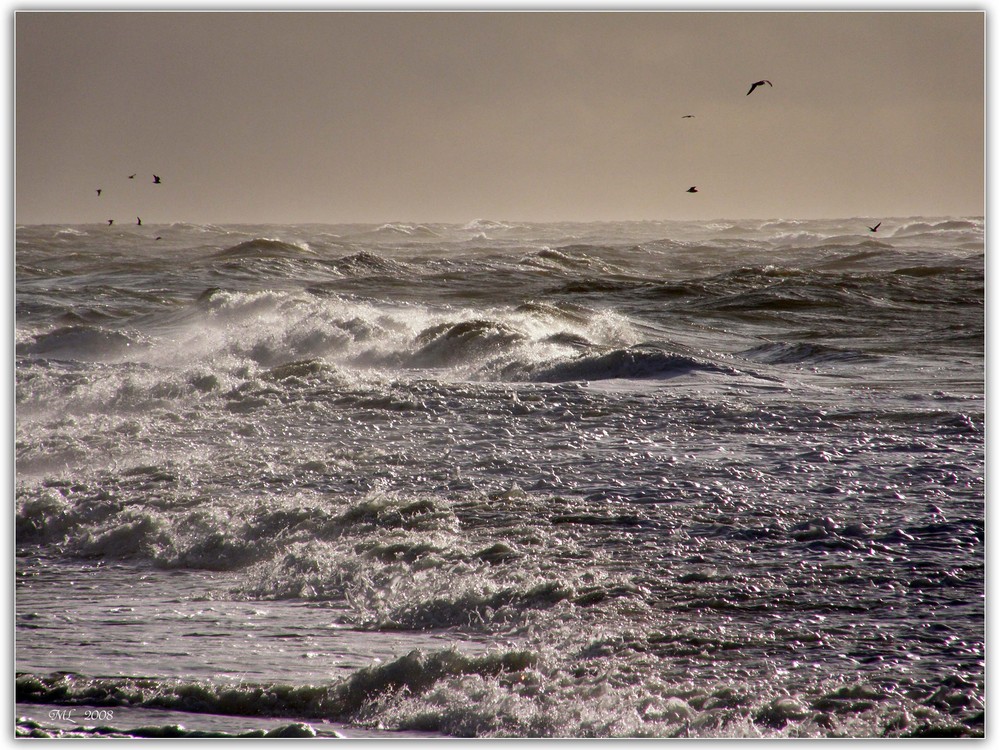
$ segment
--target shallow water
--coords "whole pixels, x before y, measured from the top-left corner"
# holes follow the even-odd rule
[[[462,736],[921,736],[982,734],[984,722],[983,219],[886,219],[876,240],[861,220],[523,225],[479,220],[468,225],[303,226],[19,227],[17,231],[17,695],[22,704],[193,712],[209,717],[271,717],[351,730],[415,731]]]

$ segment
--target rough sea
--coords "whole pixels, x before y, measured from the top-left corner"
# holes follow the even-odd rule
[[[536,224],[480,220],[462,224],[300,225],[19,226],[16,230],[16,733],[41,736],[878,737],[983,736],[984,725],[984,219],[919,217],[878,219]]]

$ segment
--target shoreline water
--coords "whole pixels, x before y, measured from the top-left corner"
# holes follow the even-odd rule
[[[43,738],[70,738],[81,737],[167,739],[247,739],[264,737],[274,739],[308,738],[375,739],[427,739],[444,737],[436,733],[409,731],[386,731],[360,728],[324,721],[303,721],[294,717],[282,718],[264,718],[153,709],[116,707],[112,709],[97,705],[76,705],[16,703],[16,736]]]

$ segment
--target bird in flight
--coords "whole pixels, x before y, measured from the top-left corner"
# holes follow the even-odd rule
[[[158,176],[154,174],[153,177],[153,183],[156,184],[161,184],[161,178]]]
[[[139,226],[143,225],[142,224],[141,218],[137,216],[137,225]]]
[[[693,118],[696,116],[688,114],[681,117],[681,119]]]
[[[134,179],[136,175],[134,172],[133,174],[129,175],[128,178],[129,179]]]
[[[759,80],[761,81],[754,82],[747,93],[748,97],[756,88],[765,84],[769,86],[773,87],[773,84],[768,80]]]
[[[872,232],[877,232],[877,231],[881,224],[881,222],[879,222],[873,227],[868,227],[869,231]]]
[[[101,195],[102,191],[102,189],[96,189],[96,192],[98,197]]]
[[[112,219],[108,219],[107,222],[108,226],[112,225],[114,222],[114,220]]]
[[[686,192],[691,193],[697,193],[699,189],[695,186],[691,186],[693,187],[688,188]]]

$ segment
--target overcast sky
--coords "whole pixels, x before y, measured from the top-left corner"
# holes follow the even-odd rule
[[[134,222],[276,222],[572,220],[981,215],[984,211],[984,13],[889,12],[391,13],[18,12],[15,17],[15,198],[18,223]],[[761,78],[773,82],[747,96],[750,83]]]

